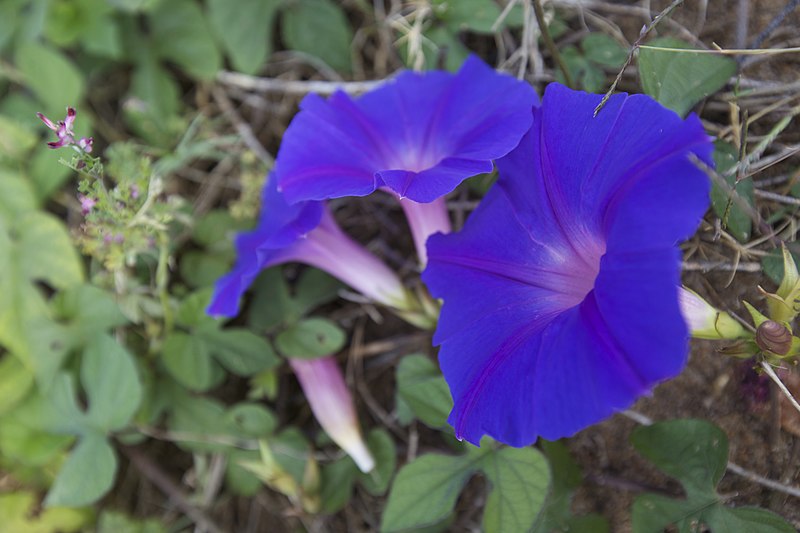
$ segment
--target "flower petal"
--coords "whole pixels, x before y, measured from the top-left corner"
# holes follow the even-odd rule
[[[212,301],[207,310],[211,315],[234,316],[238,313],[239,299],[262,270],[276,264],[296,259],[302,253],[305,243],[302,238],[319,225],[323,217],[324,205],[318,202],[304,202],[289,206],[277,190],[276,181],[273,176],[269,176],[263,190],[262,205],[258,225],[253,231],[243,233],[237,236],[235,245],[237,253],[237,260],[232,271],[217,281]]]
[[[294,203],[303,200],[319,200],[344,196],[364,196],[374,191],[377,185],[374,175],[382,160],[388,157],[380,134],[357,107],[347,94],[338,91],[327,101],[314,94],[308,95],[301,104],[301,111],[295,117],[284,135],[276,161],[275,172],[279,186],[289,203]]]
[[[604,222],[609,250],[636,249],[669,246],[686,239],[695,232],[709,204],[710,182],[707,175],[689,159],[684,152],[664,159],[644,172],[638,180],[631,184],[627,190],[620,190],[608,206]],[[709,159],[713,146],[707,142],[702,145],[690,147],[702,159]],[[702,129],[698,120],[697,129]],[[691,116],[686,122],[693,121]]]
[[[273,174],[268,177],[262,193],[262,205],[257,231],[261,236],[262,241],[261,245],[270,248],[284,247],[302,237],[319,225],[324,211],[323,203],[310,201],[290,205],[277,189],[277,181]]]
[[[654,250],[631,252],[609,252],[603,258],[600,272],[595,283],[595,294],[598,308],[606,324],[619,344],[626,352],[646,381],[654,383],[676,375],[685,364],[688,351],[689,332],[679,306],[678,293],[680,284],[681,256],[679,249],[666,247]]]
[[[396,192],[401,199],[406,198],[421,203],[430,203],[455,188],[453,182],[459,183],[468,177],[474,176],[478,174],[491,172],[493,168],[492,162],[487,160],[481,161],[451,158],[447,158],[437,164],[433,167],[418,173],[409,171],[397,170],[379,171],[378,175],[386,186]]]
[[[239,301],[262,270],[281,263],[293,260],[299,253],[296,249],[297,245],[284,248],[272,249],[259,251],[259,247],[263,244],[263,233],[257,230],[239,235],[236,240],[237,260],[233,270],[217,280],[211,302],[206,310],[209,315],[233,317],[239,313]],[[305,244],[301,240],[300,245]]]
[[[566,309],[580,302],[573,297],[572,287],[577,283],[571,271],[562,267],[564,258],[560,251],[549,244],[534,239],[519,223],[515,216],[514,207],[500,188],[494,188],[484,199],[467,222],[463,231],[447,235],[437,234],[428,239],[429,265],[422,277],[434,297],[443,298],[446,303],[442,310],[434,338],[434,343],[439,344],[492,311],[514,307],[525,306],[527,302],[548,302],[548,308]]]
[[[496,72],[476,58],[471,56],[457,74],[436,71],[424,73],[404,72],[394,80],[354,100],[344,93],[335,93],[327,102],[314,94],[303,101],[300,112],[287,130],[276,163],[276,172],[281,189],[291,203],[303,200],[366,195],[385,184],[400,196],[419,202],[430,202],[453,190],[461,181],[478,173],[492,171],[491,160],[504,155],[514,148],[531,123],[529,110],[536,101],[535,93],[529,84]]]

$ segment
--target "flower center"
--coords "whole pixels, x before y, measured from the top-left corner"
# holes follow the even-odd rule
[[[553,284],[552,288],[563,295],[564,308],[567,309],[579,305],[592,290],[600,269],[601,260],[606,251],[605,242],[600,239],[586,235],[570,242],[570,248],[564,251],[557,266],[558,274],[550,278]]]

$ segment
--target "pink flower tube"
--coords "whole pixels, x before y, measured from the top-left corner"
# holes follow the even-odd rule
[[[374,468],[375,462],[361,435],[352,398],[333,355],[316,359],[289,359],[290,364],[302,388],[316,419],[334,442],[338,445],[353,459],[360,470],[366,473]]]

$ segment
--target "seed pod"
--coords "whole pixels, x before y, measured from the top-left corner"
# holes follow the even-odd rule
[[[778,355],[784,355],[788,353],[791,348],[793,338],[791,333],[784,325],[768,319],[757,328],[755,338],[756,343],[762,350],[771,352]]]

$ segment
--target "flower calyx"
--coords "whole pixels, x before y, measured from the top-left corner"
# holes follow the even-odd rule
[[[800,338],[793,336],[791,326],[789,322],[776,320],[769,318],[758,311],[752,305],[745,301],[744,304],[752,318],[756,329],[752,339],[747,341],[752,350],[751,355],[761,352],[767,359],[776,362],[800,355]]]
[[[780,322],[791,322],[800,312],[800,276],[796,264],[792,255],[785,245],[782,245],[782,250],[784,270],[784,274],[780,286],[775,293],[770,293],[759,287],[759,289],[766,298],[770,317],[774,320]]]
[[[682,314],[689,328],[692,337],[703,339],[734,339],[743,337],[746,333],[742,325],[728,314],[715,308],[694,291],[685,287],[679,287],[679,303]]]
[[[755,336],[755,341],[759,348],[766,352],[770,352],[780,356],[788,354],[792,347],[792,343],[793,337],[789,330],[781,323],[771,320],[767,320],[757,328]]]

